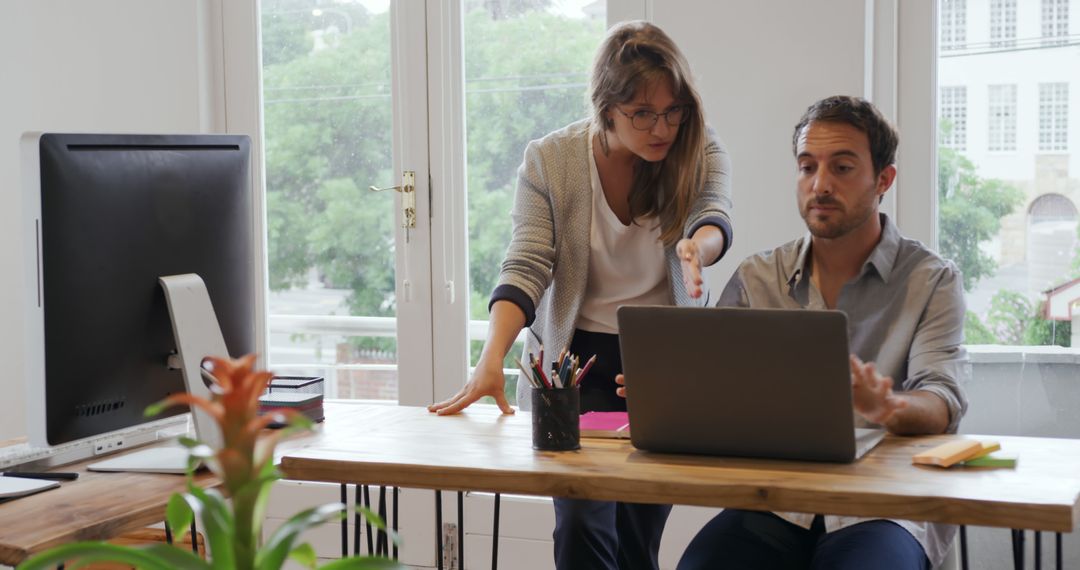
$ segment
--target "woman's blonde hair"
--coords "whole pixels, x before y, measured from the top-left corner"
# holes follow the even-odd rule
[[[699,95],[694,85],[687,60],[669,36],[655,25],[642,21],[630,21],[613,26],[598,50],[591,70],[590,101],[593,110],[592,129],[598,135],[604,154],[610,152],[606,134],[614,127],[606,114],[616,105],[632,101],[640,89],[666,79],[670,80],[675,101],[686,106],[687,119],[680,127],[675,141],[664,160],[653,163],[638,160],[629,197],[631,218],[654,215],[658,218],[661,230],[661,241],[668,246],[674,245],[681,237],[694,199],[699,192],[705,177],[705,127]]]

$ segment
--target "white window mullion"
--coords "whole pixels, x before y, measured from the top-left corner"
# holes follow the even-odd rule
[[[267,293],[264,286],[267,274],[266,206],[265,197],[265,169],[262,144],[262,98],[259,44],[259,6],[257,0],[242,2],[222,1],[204,5],[207,29],[203,30],[210,44],[220,47],[220,62],[206,59],[212,74],[222,85],[220,99],[213,99],[213,105],[223,107],[214,111],[213,130],[232,134],[242,134],[250,136],[252,199],[255,254],[254,266],[256,287],[252,293],[255,304],[255,346],[263,366],[267,365]],[[214,23],[220,23],[219,29]]]
[[[462,6],[460,1],[433,2],[427,16],[428,68],[431,172],[432,176],[432,261],[431,266],[432,312],[432,327],[435,373],[433,388],[435,402],[451,396],[464,385],[468,377],[469,337],[468,333],[469,299],[466,199],[465,122]]]
[[[393,1],[391,5],[392,74],[394,101],[394,171],[397,178],[404,171],[415,172],[416,226],[408,231],[400,226],[402,193],[396,193],[394,200],[396,222],[396,276],[399,400],[402,405],[425,405],[431,402],[434,395],[433,325],[431,276],[432,239],[430,203],[429,168],[428,96],[426,19],[428,8],[439,2]]]
[[[896,217],[898,226],[903,233],[937,248],[937,195],[936,191],[937,169],[937,116],[934,97],[937,81],[937,35],[935,25],[937,2],[901,2],[898,7],[898,54],[897,77],[903,77],[904,81],[897,81],[897,113],[896,122],[899,132],[903,133],[897,159],[899,170],[896,186],[893,190],[897,204]]]

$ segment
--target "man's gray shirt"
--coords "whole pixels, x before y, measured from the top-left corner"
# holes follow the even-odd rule
[[[845,312],[848,320],[849,350],[863,361],[874,362],[879,374],[893,378],[896,391],[925,390],[941,398],[948,407],[950,419],[947,431],[954,434],[968,405],[958,382],[961,367],[966,358],[962,343],[965,308],[961,275],[953,263],[942,258],[915,240],[904,238],[886,214],[880,214],[883,228],[881,239],[864,264],[858,276],[844,285],[838,297],[835,309]],[[807,235],[773,250],[752,256],[743,261],[723,291],[717,306],[798,309],[827,309],[823,297],[811,281],[811,237]],[[922,544],[933,566],[941,562],[954,536],[956,526],[896,520]],[[829,532],[866,520],[850,517],[827,516],[825,522]],[[779,513],[783,518],[809,529],[813,514]]]

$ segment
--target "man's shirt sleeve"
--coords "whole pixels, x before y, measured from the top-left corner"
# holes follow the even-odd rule
[[[715,307],[735,307],[746,308],[750,306],[747,293],[742,278],[742,264],[731,277],[720,296]]]
[[[967,407],[967,400],[958,382],[966,359],[966,353],[962,345],[965,303],[960,272],[952,262],[947,262],[939,273],[911,344],[908,361],[908,376],[902,384],[903,391],[922,390],[934,393],[946,403],[949,413],[949,422],[946,433],[955,433]]]

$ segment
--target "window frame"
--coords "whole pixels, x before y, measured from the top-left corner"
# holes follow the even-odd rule
[[[1018,150],[1017,141],[1018,84],[990,84],[987,95],[988,101],[987,109],[988,117],[987,151],[991,153],[1014,153]]]
[[[1038,153],[1068,153],[1068,130],[1069,82],[1042,82],[1037,85],[1039,90],[1038,97],[1039,107],[1037,133],[1038,141]]]
[[[967,21],[966,0],[943,0],[944,11],[943,9],[941,32],[939,36],[941,44],[943,50],[953,50],[964,49],[966,45]]]
[[[989,35],[991,48],[1015,48],[1017,41],[1017,0],[990,0]]]
[[[1069,0],[1041,0],[1041,16],[1040,25],[1042,42],[1044,46],[1064,44],[1068,42],[1069,28]]]
[[[968,112],[967,97],[967,86],[962,84],[957,86],[939,86],[939,118],[953,120],[954,130],[948,139],[943,140],[938,144],[960,151],[965,151],[967,147],[967,116]]]

